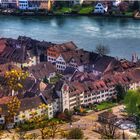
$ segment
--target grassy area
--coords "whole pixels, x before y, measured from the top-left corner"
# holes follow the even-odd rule
[[[79,5],[75,5],[77,6],[69,7],[62,7],[62,8],[55,11],[54,12],[58,14],[70,13],[75,11],[80,14],[88,14],[92,12],[93,10],[93,6],[89,6],[83,7]]]
[[[60,14],[67,13],[71,13],[72,9],[73,8],[66,7],[64,7],[60,9],[54,12]]]
[[[93,6],[90,6],[86,7],[82,7],[78,13],[81,14],[87,14],[92,13],[93,9]]]
[[[82,7],[81,5],[75,5],[72,7],[72,11],[79,12]]]
[[[102,110],[110,108],[116,105],[116,103],[108,102],[103,102],[98,105],[96,107],[97,110]]]
[[[50,79],[50,83],[53,84],[54,84],[59,81],[59,80],[62,76],[58,74],[55,74],[57,75],[51,78]]]
[[[128,16],[133,16],[133,12],[125,12],[125,15]]]

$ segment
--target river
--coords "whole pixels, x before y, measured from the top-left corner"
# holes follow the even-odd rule
[[[79,48],[83,48],[87,50],[94,51],[97,44],[103,44],[109,46],[110,50],[110,55],[121,58],[126,58],[131,60],[132,53],[136,52],[140,59],[140,21],[129,18],[120,18],[98,17],[88,17],[84,16],[64,17],[22,17],[4,16],[0,16],[0,37],[9,37],[16,38],[20,35],[24,35],[36,39],[49,41],[53,42],[60,43],[68,41],[73,41]]]

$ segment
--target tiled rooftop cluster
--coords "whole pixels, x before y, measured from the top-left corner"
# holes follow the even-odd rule
[[[55,44],[50,42],[40,41],[34,40],[30,38],[20,36],[18,39],[2,38],[0,40],[0,83],[4,83],[4,78],[5,72],[14,69],[21,69],[28,72],[30,74],[27,78],[23,83],[23,89],[19,91],[15,94],[21,101],[21,105],[19,113],[16,117],[15,122],[20,122],[31,117],[31,112],[35,110],[39,116],[43,112],[40,107],[39,108],[40,104],[45,104],[49,106],[47,111],[49,118],[52,118],[57,112],[61,112],[67,109],[71,110],[73,107],[78,106],[92,104],[96,102],[100,102],[111,99],[112,97],[116,96],[116,92],[115,87],[119,84],[125,87],[125,89],[137,89],[140,85],[140,76],[139,61],[135,62],[123,59],[119,59],[109,56],[105,55],[101,55],[94,52],[89,52],[78,48],[72,41],[60,44]],[[6,104],[12,97],[8,90],[2,91],[0,88],[0,101],[1,113],[2,117],[0,123],[4,123],[4,116],[6,112]],[[25,118],[21,117],[24,114]]]

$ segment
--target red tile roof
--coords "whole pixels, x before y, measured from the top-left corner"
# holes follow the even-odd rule
[[[0,105],[5,104],[6,104],[14,97],[10,96],[6,96],[1,98],[0,99]]]
[[[2,39],[0,39],[0,54],[3,52],[6,47],[6,40]]]

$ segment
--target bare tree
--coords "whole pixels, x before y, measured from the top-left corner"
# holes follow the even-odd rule
[[[99,43],[96,47],[95,52],[96,52],[101,55],[106,55],[110,53],[110,50],[108,46],[100,44]]]
[[[110,122],[112,123],[101,123],[101,124],[98,129],[98,131],[100,134],[103,140],[104,139],[116,139],[120,138],[120,133],[118,131],[118,126],[114,125],[114,123]]]

